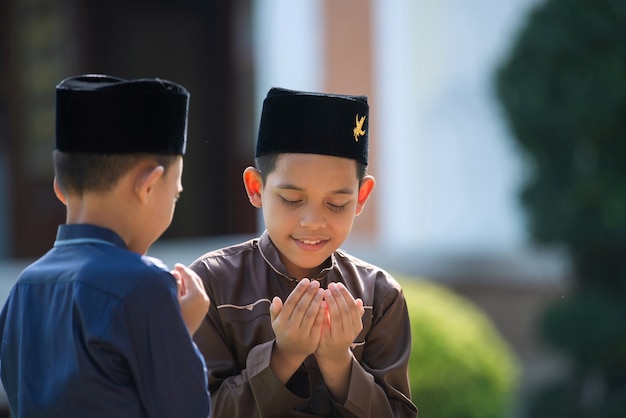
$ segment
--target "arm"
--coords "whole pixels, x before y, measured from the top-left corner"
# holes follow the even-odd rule
[[[302,279],[286,300],[284,307],[279,297],[274,298],[270,307],[270,313],[273,329],[276,337],[271,356],[270,367],[284,385],[302,364],[306,358],[315,351],[319,344],[324,316],[324,306],[323,302],[324,292],[320,287],[319,282]]]
[[[364,345],[353,350],[347,396],[346,400],[342,403],[335,397],[335,409],[339,416],[351,417],[356,416],[367,418],[400,417],[413,418],[417,416],[417,409],[409,398],[410,392],[407,374],[409,357],[411,350],[411,333],[406,303],[399,287],[388,287],[386,280],[381,280],[377,285],[376,292],[378,296],[374,298],[373,306],[368,309],[372,314],[371,327],[359,336],[358,341],[363,341]]]
[[[327,312],[320,343],[315,353],[318,365],[325,382],[333,398],[339,403],[343,404],[347,398],[352,366],[352,354],[350,347],[363,328],[361,318],[364,312],[362,301],[353,297],[342,283],[330,283],[324,295]]]
[[[116,320],[115,326],[111,327],[112,338],[122,338],[127,361],[140,398],[149,417],[162,417],[182,416],[191,417],[208,417],[210,405],[204,363],[183,321],[178,301],[176,286],[170,275],[164,272],[162,277],[156,277],[147,281],[146,285],[131,294],[124,303]]]
[[[191,336],[196,332],[206,315],[210,305],[210,301],[206,293],[202,282],[200,278],[195,272],[180,264],[175,264],[175,270],[170,272],[175,278],[177,283],[178,299],[180,306],[183,320]]]
[[[220,304],[228,304],[230,300],[225,301],[216,296],[213,282],[224,278],[213,276],[213,270],[209,270],[205,264],[201,262],[192,265],[191,269],[197,272],[202,279],[208,294],[212,302],[207,316],[194,336],[196,342],[206,361],[208,372],[209,389],[211,393],[212,418],[228,417],[245,418],[256,416],[282,416],[305,404],[307,400],[288,389],[270,366],[274,346],[276,341],[271,322],[268,306],[269,301],[256,304],[248,309],[219,308]],[[276,315],[288,307],[286,302],[283,307],[277,307]],[[226,285],[216,288],[223,290]],[[287,319],[287,314],[282,319]]]

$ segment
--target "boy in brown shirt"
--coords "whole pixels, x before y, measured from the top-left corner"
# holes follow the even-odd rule
[[[411,402],[407,370],[411,346],[410,325],[403,293],[397,282],[386,272],[339,249],[349,234],[355,217],[360,214],[374,187],[374,179],[367,174],[369,109],[366,97],[300,92],[274,88],[270,90],[264,102],[256,151],[256,167],[248,167],[242,176],[251,205],[262,209],[266,230],[259,238],[203,255],[190,266],[201,276],[212,303],[207,317],[194,337],[206,361],[214,417],[257,417],[417,417],[417,407]]]

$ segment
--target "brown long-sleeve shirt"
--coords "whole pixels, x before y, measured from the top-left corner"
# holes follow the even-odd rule
[[[310,355],[284,386],[269,367],[272,349],[275,339],[269,315],[269,306],[273,297],[278,296],[284,301],[296,285],[296,281],[287,275],[276,248],[265,231],[260,238],[205,254],[195,261],[190,267],[201,276],[211,301],[209,313],[194,338],[206,361],[212,404],[212,418],[291,417],[357,417],[362,418],[417,417],[417,409],[411,401],[407,370],[411,347],[411,332],[405,300],[400,286],[387,272],[338,250],[329,259],[318,279],[324,289],[330,282],[342,282],[355,298],[361,298],[364,304],[363,329],[352,345],[353,361],[347,400],[343,405],[335,402],[325,385],[314,356]]]

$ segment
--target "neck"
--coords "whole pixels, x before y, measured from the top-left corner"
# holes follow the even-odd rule
[[[67,209],[66,224],[90,224],[109,229],[117,233],[124,241],[130,250],[137,253],[143,254],[148,250],[147,246],[137,245],[135,227],[138,223],[133,221],[134,217],[128,215],[133,211],[122,199],[116,199],[111,196],[111,193],[88,193],[82,196],[72,196],[67,198],[66,205]]]

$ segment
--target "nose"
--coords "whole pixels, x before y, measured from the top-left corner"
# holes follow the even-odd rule
[[[300,219],[300,225],[301,227],[313,230],[320,229],[326,226],[326,220],[325,216],[320,209],[314,208],[306,208],[302,213]]]

